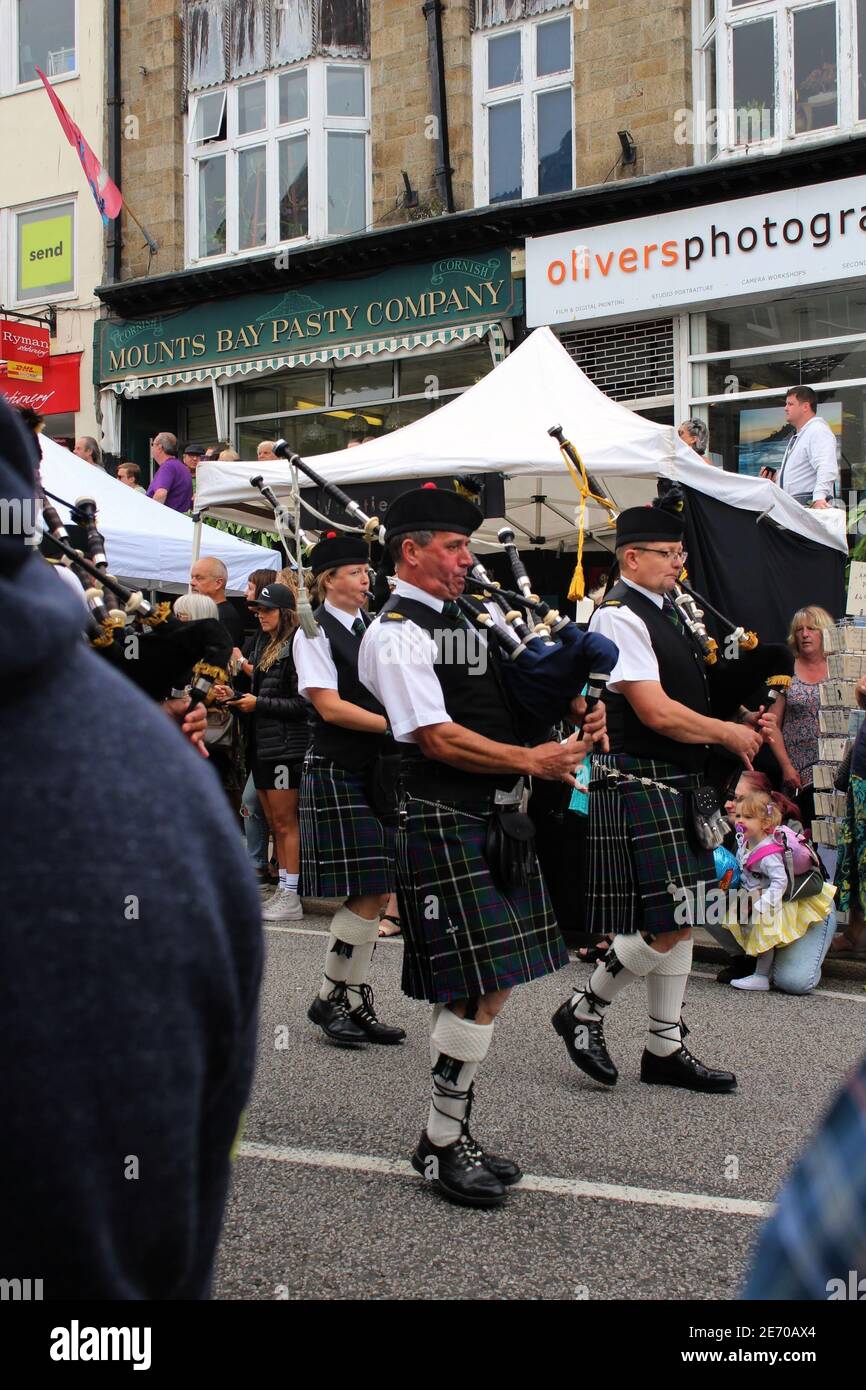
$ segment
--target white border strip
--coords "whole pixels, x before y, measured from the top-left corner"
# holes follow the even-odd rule
[[[726,1215],[748,1216],[763,1219],[774,1209],[770,1203],[702,1194],[593,1182],[585,1180],[525,1174],[517,1190],[532,1191],[554,1196],[612,1201]],[[288,1147],[246,1141],[239,1146],[237,1157],[350,1172],[414,1178],[418,1176],[408,1161],[388,1159],[376,1156]]]

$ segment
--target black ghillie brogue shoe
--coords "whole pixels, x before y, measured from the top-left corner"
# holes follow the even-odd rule
[[[576,1018],[569,997],[552,1016],[552,1023],[555,1030],[564,1041],[572,1061],[590,1077],[606,1086],[613,1086],[618,1078],[618,1071],[609,1054],[605,1044],[602,1019],[588,1020]]]

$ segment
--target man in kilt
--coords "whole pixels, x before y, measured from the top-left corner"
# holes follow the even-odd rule
[[[616,551],[621,576],[593,617],[591,627],[617,644],[620,658],[611,675],[605,698],[611,754],[594,757],[590,794],[587,857],[588,930],[613,938],[587,984],[563,1003],[551,1020],[576,1065],[594,1079],[612,1087],[619,1075],[605,1045],[602,1021],[615,996],[636,979],[646,979],[649,1028],[640,1074],[643,1082],[725,1093],[737,1089],[734,1073],[705,1067],[684,1047],[681,1010],[692,962],[694,911],[700,882],[716,883],[712,852],[693,848],[686,829],[690,792],[699,787],[710,744],[720,745],[748,763],[760,746],[762,736],[745,726],[712,718],[703,657],[669,597],[685,562],[682,518],[656,507],[635,507],[622,512],[617,520]]]
[[[376,1017],[372,991],[367,981],[379,929],[379,914],[393,888],[395,804],[371,806],[372,782],[381,756],[391,742],[383,708],[358,681],[358,653],[369,618],[364,611],[369,585],[367,545],[360,536],[330,536],[313,548],[309,563],[321,605],[314,611],[320,632],[313,640],[298,630],[294,650],[299,692],[310,701],[314,711],[314,736],[303,767],[300,792],[301,892],[304,897],[334,897],[346,899],[331,921],[322,985],[307,1014],[333,1044],[353,1048],[404,1042],[405,1030],[384,1024]]]
[[[535,776],[568,781],[595,737],[603,737],[603,709],[588,720],[585,735],[528,749],[523,744],[485,638],[471,627],[455,602],[473,563],[468,540],[482,519],[477,506],[454,492],[425,487],[401,495],[388,507],[385,538],[396,568],[396,589],[364,637],[359,662],[360,679],[383,704],[401,752],[401,797],[397,836],[397,890],[405,941],[403,987],[408,996],[434,1004],[431,1036],[432,1094],[428,1120],[411,1162],[451,1200],[478,1206],[497,1205],[522,1174],[515,1162],[484,1152],[468,1128],[475,1074],[491,1045],[495,1020],[513,987],[562,968],[567,957],[533,851],[522,883],[506,872],[487,842],[494,821],[496,792],[519,795],[521,777]]]

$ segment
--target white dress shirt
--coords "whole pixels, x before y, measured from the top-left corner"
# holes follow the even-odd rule
[[[789,441],[777,480],[781,490],[792,496],[809,495],[812,500],[832,498],[839,478],[835,435],[826,421],[816,415],[805,423]]]
[[[589,628],[613,641],[619,649],[619,656],[608,682],[608,689],[616,694],[621,681],[649,681],[660,682],[659,667],[647,627],[643,620],[628,607],[597,608]],[[647,597],[659,608],[663,608],[663,596],[624,578],[622,583]]]
[[[339,686],[337,669],[334,662],[328,638],[322,629],[316,638],[310,638],[298,627],[293,648],[293,655],[297,673],[299,693],[306,698],[310,689],[325,689],[338,690]],[[324,608],[348,630],[352,631],[353,624],[361,615],[360,610],[350,613],[335,607],[325,600]]]
[[[453,722],[447,712],[441,687],[435,671],[436,645],[431,635],[411,621],[391,621],[376,617],[361,642],[358,671],[360,680],[384,707],[395,740],[404,743],[416,743],[413,733],[419,728]],[[397,596],[415,599],[441,614],[444,602],[398,577],[393,591]]]

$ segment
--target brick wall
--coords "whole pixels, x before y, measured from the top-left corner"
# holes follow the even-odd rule
[[[184,160],[182,102],[183,55],[182,36],[177,0],[123,0],[121,11],[121,130],[130,133],[121,139],[122,176],[121,184],[124,197],[159,245],[159,252],[151,259],[138,228],[125,210],[122,219],[122,278],[175,271],[183,267],[184,204],[183,191]]]
[[[589,0],[588,7],[573,10],[575,54],[575,132],[578,187],[606,180],[620,152],[617,130],[630,129],[638,150],[636,165],[626,168],[618,167],[610,180],[657,173],[684,166],[690,162],[690,148],[675,142],[675,111],[691,107],[691,0]]]
[[[589,330],[566,331],[559,335],[562,344],[594,384],[608,396],[617,400],[632,400],[658,395],[671,395],[674,390],[673,326],[671,320],[650,320]]]

